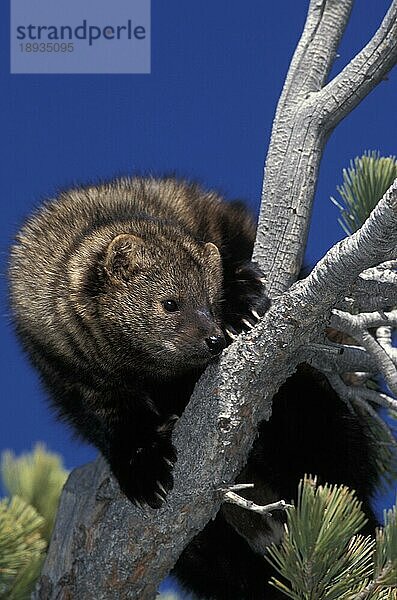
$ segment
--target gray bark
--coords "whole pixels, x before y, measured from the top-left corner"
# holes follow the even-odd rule
[[[273,126],[270,146],[266,162],[262,201],[254,258],[263,268],[268,278],[268,290],[271,296],[279,295],[294,282],[299,272],[307,238],[308,229],[320,162],[325,144],[333,128],[381,81],[396,62],[397,50],[397,0],[393,1],[389,10],[377,32],[367,45],[334,79],[324,86],[326,79],[334,61],[336,51],[348,20],[353,0],[311,0],[307,21],[293,58],[278,105]]]
[[[163,509],[144,512],[134,507],[123,497],[102,458],[73,472],[65,486],[47,559],[34,596],[36,600],[68,598],[90,599],[137,598],[144,600],[154,598],[159,584],[170,570],[185,546],[218,511],[223,495],[217,490],[232,482],[242,467],[254,439],[258,422],[271,416],[271,398],[305,354],[305,343],[316,339],[326,323],[332,307],[344,298],[362,270],[394,257],[397,243],[397,195],[395,187],[379,205],[371,218],[361,230],[332,249],[306,281],[299,283],[277,298],[268,313],[249,334],[242,336],[224,352],[218,365],[210,367],[199,381],[188,407],[176,427],[174,439],[179,454],[175,472],[175,487]],[[292,62],[277,112],[267,164],[262,207],[255,256],[274,282],[269,288],[273,295],[284,292],[297,274],[305,242],[318,167],[327,131],[324,126],[323,107],[313,97],[324,83],[349,15],[352,0],[324,0],[311,2],[305,30]],[[378,80],[372,78],[372,88]]]

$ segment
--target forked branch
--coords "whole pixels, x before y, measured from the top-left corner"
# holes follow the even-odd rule
[[[254,257],[266,274],[268,281],[268,292],[273,297],[286,290],[296,279],[299,273],[306,242],[313,200],[322,153],[330,132],[386,75],[397,61],[397,0],[393,1],[389,11],[373,38],[365,47],[334,79],[324,86],[327,77],[334,61],[337,47],[347,24],[352,4],[352,0],[311,0],[304,30],[293,57],[276,113],[266,164],[258,233]]]

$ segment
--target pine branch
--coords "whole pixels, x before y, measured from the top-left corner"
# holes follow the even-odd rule
[[[273,545],[269,548],[267,560],[286,581],[272,578],[271,583],[291,598],[298,600],[345,600],[353,589],[359,589],[363,582],[370,577],[373,569],[372,558],[375,546],[375,541],[357,534],[367,521],[354,494],[344,486],[317,486],[315,480],[306,478],[300,483],[297,508],[287,510],[287,521],[284,539],[280,546]]]
[[[43,553],[31,556],[26,565],[20,568],[16,576],[12,581],[12,585],[7,591],[6,598],[3,600],[30,600],[35,584],[39,577],[45,558],[45,553]]]
[[[24,569],[29,567],[39,569],[46,543],[40,534],[44,520],[35,509],[16,496],[9,500],[0,501],[0,598],[5,600],[9,598],[15,581],[21,590],[26,589],[33,582],[29,578],[31,573]]]
[[[354,159],[350,164],[350,168],[343,170],[343,184],[337,188],[341,198],[339,201],[331,197],[332,202],[337,206],[341,213],[340,224],[347,235],[353,233],[360,227],[397,176],[397,162],[395,156],[381,157],[379,152],[372,151]]]
[[[397,531],[396,506],[385,513],[384,528],[377,531],[376,540],[358,534],[365,522],[365,517],[353,492],[342,486],[317,486],[315,480],[307,477],[299,485],[298,506],[287,510],[287,520],[284,539],[280,546],[272,545],[268,551],[267,560],[284,579],[273,577],[270,583],[287,596],[295,600],[385,600],[397,591]]]
[[[4,484],[10,496],[16,495],[35,508],[44,519],[42,533],[44,538],[49,541],[54,523],[60,495],[68,474],[63,467],[61,458],[57,454],[48,452],[43,444],[37,443],[33,451],[16,458],[12,452],[8,451],[2,453],[0,469]]]
[[[353,600],[377,600],[378,595],[386,588],[390,588],[395,590],[397,596],[397,504],[391,509],[384,512],[384,527],[376,532],[376,541],[375,564],[373,579],[364,588],[359,594],[355,595]]]

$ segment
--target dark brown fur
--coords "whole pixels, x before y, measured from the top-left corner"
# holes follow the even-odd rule
[[[205,192],[197,186],[172,179],[133,178],[117,180],[106,184],[76,189],[63,193],[54,201],[46,203],[23,227],[12,250],[10,271],[11,301],[16,327],[25,348],[40,373],[55,408],[86,439],[97,446],[107,459],[123,490],[131,500],[159,506],[172,486],[172,465],[177,459],[170,438],[175,413],[180,414],[189,398],[195,381],[206,365],[225,346],[224,325],[240,327],[241,313],[246,314],[259,298],[262,288],[258,272],[249,262],[254,228],[252,222],[240,205],[226,204],[215,192]],[[166,312],[163,304],[168,298],[177,303],[178,311]]]

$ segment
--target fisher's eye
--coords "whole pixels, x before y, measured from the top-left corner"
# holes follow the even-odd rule
[[[165,311],[170,313],[175,312],[179,310],[179,306],[178,305],[174,300],[170,299],[169,299],[162,302],[162,305]]]

